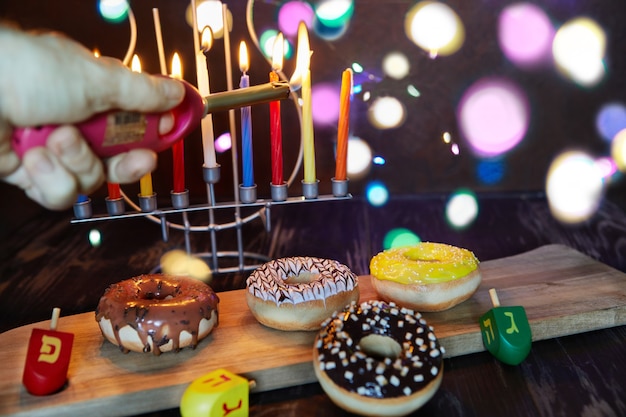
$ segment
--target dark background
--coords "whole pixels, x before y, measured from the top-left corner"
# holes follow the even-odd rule
[[[624,50],[626,3],[595,0],[537,1],[557,26],[577,16],[590,16],[607,32],[607,77],[593,88],[583,88],[564,78],[551,66],[535,70],[521,70],[504,57],[497,43],[497,17],[508,2],[452,0],[445,2],[455,10],[465,25],[466,38],[463,47],[454,55],[432,59],[406,38],[403,26],[404,14],[414,2],[405,0],[385,1],[357,0],[353,18],[345,35],[336,41],[327,41],[311,34],[313,83],[340,83],[341,71],[353,62],[359,62],[365,70],[361,77],[371,76],[375,80],[364,84],[374,95],[405,96],[406,84],[411,83],[420,88],[421,96],[406,103],[409,116],[406,123],[397,129],[377,130],[366,120],[367,104],[359,93],[353,98],[350,133],[367,141],[375,154],[386,158],[385,166],[373,165],[366,177],[350,179],[350,192],[355,196],[363,196],[367,185],[374,180],[383,181],[392,196],[450,193],[464,186],[476,192],[542,192],[549,163],[561,151],[572,148],[584,150],[595,156],[609,155],[609,146],[595,130],[595,116],[599,108],[608,102],[624,100],[626,67]],[[521,144],[500,158],[505,174],[496,184],[485,184],[478,180],[476,172],[480,159],[473,155],[458,130],[455,111],[461,95],[472,82],[489,75],[505,76],[518,84],[526,93],[531,104],[531,126]],[[91,49],[98,48],[102,54],[122,58],[125,54],[129,39],[129,22],[112,23],[104,21],[97,11],[97,1],[71,0],[63,1],[1,0],[0,17],[17,23],[26,29],[48,29],[60,31]],[[159,68],[152,16],[153,6],[160,10],[165,50],[168,62],[175,51],[182,55],[184,78],[195,84],[192,31],[184,19],[188,2],[164,0],[130,2],[139,25],[136,52],[140,55],[144,72],[159,73]],[[245,21],[246,1],[227,1],[234,17],[231,39],[234,83],[238,83],[240,74],[237,62],[239,41],[246,40],[251,56],[251,84],[266,83],[270,66],[250,40]],[[255,178],[260,199],[269,197],[270,168],[268,106],[260,105],[253,108],[253,125]],[[5,235],[33,215],[46,215],[45,211],[23,197],[20,191],[1,183],[4,200],[1,207],[0,236]],[[330,193],[330,179],[333,175],[336,127],[316,127],[316,163],[321,193]],[[186,179],[192,202],[201,203],[207,200],[201,172],[202,158],[200,132],[198,128],[186,141]],[[294,103],[283,104],[283,128],[286,176],[294,168],[299,147],[299,128]],[[391,49],[403,50],[410,57],[412,70],[407,79],[399,81],[383,77],[380,65],[383,56]],[[223,39],[216,39],[208,56],[212,92],[226,90]],[[170,205],[171,175],[171,152],[167,150],[160,155],[154,183],[161,207]],[[253,8],[254,24],[258,34],[267,28],[275,28],[279,1],[256,1]],[[233,201],[231,153],[218,154],[223,179],[216,187],[217,201]],[[626,182],[620,178],[607,187],[606,198],[625,208]],[[214,115],[215,137],[229,130],[227,113]],[[454,156],[440,138],[447,130],[462,151]],[[93,196],[95,210],[103,210],[104,187]],[[301,169],[290,189],[290,195],[300,195]],[[295,65],[295,56],[285,63],[284,73],[291,76]],[[138,184],[123,187],[128,196],[136,196]],[[239,133],[239,112],[236,112]]]

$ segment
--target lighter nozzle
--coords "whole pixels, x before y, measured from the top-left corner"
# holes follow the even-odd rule
[[[279,100],[287,99],[290,94],[290,90],[288,82],[284,81],[277,81],[244,88],[211,94],[203,99],[205,107],[205,115],[211,113],[266,103]]]

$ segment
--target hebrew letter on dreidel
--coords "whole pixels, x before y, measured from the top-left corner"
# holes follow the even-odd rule
[[[506,333],[509,334],[515,333],[519,333],[519,329],[518,329],[516,324],[515,323],[513,312],[504,312],[504,315],[510,318],[511,322],[511,326],[510,327],[506,329]]]
[[[38,358],[38,362],[44,362],[52,364],[58,360],[60,354],[61,348],[61,339],[53,336],[43,335],[41,339],[42,344],[40,350],[40,354]]]

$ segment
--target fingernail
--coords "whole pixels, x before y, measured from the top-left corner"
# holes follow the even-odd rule
[[[166,97],[170,100],[177,102],[177,103],[181,101],[184,95],[184,88],[181,82],[170,80],[165,80],[164,90]]]

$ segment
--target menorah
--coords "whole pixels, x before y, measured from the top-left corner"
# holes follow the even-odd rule
[[[298,34],[298,54],[296,71],[289,84],[296,85],[300,95],[292,89],[289,95],[296,108],[301,128],[299,151],[291,173],[286,181],[282,177],[282,160],[280,122],[280,104],[277,100],[270,103],[272,158],[272,180],[270,184],[271,198],[258,198],[252,171],[251,129],[249,123],[250,106],[241,107],[241,125],[243,182],[239,182],[239,161],[234,106],[228,106],[231,147],[233,190],[233,201],[218,202],[214,189],[221,180],[221,167],[216,161],[210,112],[201,121],[204,155],[203,180],[206,185],[207,203],[191,205],[188,191],[177,177],[176,159],[174,162],[174,188],[171,192],[171,206],[157,207],[156,194],[152,192],[150,175],[141,179],[141,191],[136,201],[115,184],[109,184],[109,195],[106,199],[106,213],[93,213],[91,198],[84,196],[75,203],[73,223],[81,223],[120,220],[141,217],[160,225],[163,240],[168,242],[171,230],[183,231],[186,252],[205,260],[215,275],[253,270],[269,259],[265,254],[245,252],[242,229],[245,225],[258,218],[262,221],[267,232],[271,231],[271,209],[275,206],[350,199],[346,166],[350,90],[352,81],[350,70],[345,71],[342,80],[341,109],[337,149],[337,170],[332,180],[332,194],[322,195],[318,193],[319,180],[315,177],[315,163],[309,63],[310,55],[306,27],[302,22]],[[210,97],[206,59],[202,51],[207,49],[204,30],[198,33],[195,0],[191,0],[193,15],[193,33],[199,94]],[[233,91],[229,30],[226,26],[228,9],[223,3],[222,14],[227,85],[228,91]],[[278,57],[282,61],[282,36],[278,35],[275,42],[270,82],[279,82],[284,77],[281,64],[276,64]],[[237,245],[237,251],[219,251],[217,233],[235,229]],[[191,233],[205,233],[209,235],[211,248],[210,252],[194,253],[190,239]],[[161,29],[157,8],[153,10],[162,74],[168,75],[164,66],[163,47],[160,38]],[[134,48],[133,40],[136,36],[136,23],[130,7],[128,14],[131,31],[131,44],[124,60],[127,65]],[[290,189],[304,163],[304,176],[301,195],[290,195]],[[247,82],[247,67],[240,48],[240,67],[243,73],[239,90],[251,88]],[[206,223],[192,224],[188,215],[197,212],[207,212]],[[232,211],[233,221],[218,222],[215,215],[219,211]],[[173,157],[184,150],[180,140],[172,145]],[[248,19],[251,19],[252,1],[248,3]],[[251,208],[253,214],[243,215],[243,208]],[[255,34],[250,32],[253,42],[259,47]],[[231,258],[236,260],[236,266],[232,266]],[[173,216],[183,221],[172,221]]]

